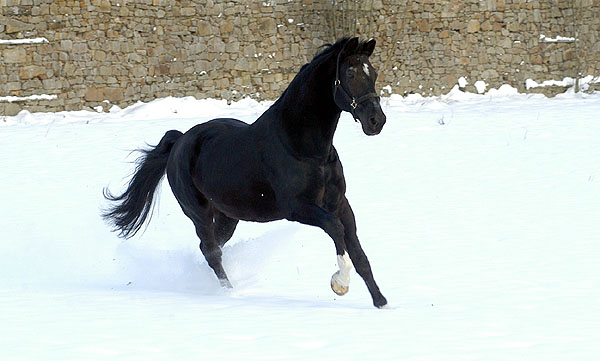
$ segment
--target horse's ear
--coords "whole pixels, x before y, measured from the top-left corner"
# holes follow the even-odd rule
[[[350,39],[344,44],[342,57],[355,53],[358,47],[359,43],[359,38],[355,37]]]
[[[362,51],[364,53],[368,56],[371,56],[374,51],[374,49],[376,44],[376,40],[374,39],[369,39],[364,45]]]

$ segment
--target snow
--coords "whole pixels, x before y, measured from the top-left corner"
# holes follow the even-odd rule
[[[537,83],[537,82],[531,79],[526,79],[526,89],[549,86],[573,87],[575,83],[575,79],[570,77],[566,77],[561,80],[546,80],[541,83]],[[589,88],[589,84],[600,83],[600,78],[590,75],[579,78],[579,84],[580,88],[585,91]]]
[[[39,94],[41,95],[19,96],[0,96],[0,102],[4,101],[9,102],[17,102],[31,100],[52,100],[57,99],[58,95]]]
[[[572,86],[574,83],[574,79],[570,77],[566,77],[562,80],[546,80],[541,83],[537,83],[537,82],[531,79],[527,79],[526,82],[526,89],[530,89],[539,87],[552,86],[559,86],[563,87]]]
[[[479,95],[485,93],[486,88],[488,84],[481,80],[479,80],[475,82],[474,85]]]
[[[391,94],[392,94],[393,90],[391,85],[385,85],[387,86],[383,86],[381,90],[381,94],[383,95],[387,93],[388,95]]]
[[[0,39],[0,44],[14,45],[27,44],[36,44],[47,43],[49,42],[46,38],[42,37],[38,37],[38,38],[16,39]]]
[[[544,42],[574,42],[577,40],[573,37],[556,36],[555,38],[548,37],[543,34],[540,34],[539,37],[540,40]]]
[[[333,243],[321,230],[285,221],[264,224],[242,223],[224,250],[224,265],[235,289],[224,291],[199,252],[192,223],[183,215],[165,181],[154,217],[144,233],[126,242],[115,237],[98,216],[103,205],[102,188],[109,185],[114,192],[123,187],[133,167],[131,149],[158,142],[167,129],[187,130],[198,122],[229,115],[252,123],[270,104],[245,99],[228,106],[225,101],[168,98],[102,113],[89,112],[27,113],[0,119],[0,230],[0,359],[5,360],[363,360],[597,360],[600,353],[600,275],[598,271],[600,190],[599,94],[524,95],[505,85],[481,95],[460,92],[457,87],[443,97],[396,96],[381,99],[388,121],[380,136],[366,137],[348,113],[342,116],[334,142],[344,165],[350,200],[356,214],[359,236],[383,293],[391,303],[387,310],[374,309],[363,281],[352,270],[349,294],[339,297],[330,290],[330,276],[338,270]]]

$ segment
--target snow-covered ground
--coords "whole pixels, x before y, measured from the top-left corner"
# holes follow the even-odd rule
[[[75,112],[18,115],[0,120],[0,360],[427,360],[576,361],[600,360],[600,95],[560,95],[552,99],[503,90],[476,96],[455,91],[439,98],[397,97],[382,99],[388,121],[379,137],[366,137],[347,113],[343,115],[335,140],[348,181],[348,195],[357,217],[359,235],[378,282],[391,307],[383,310],[375,309],[364,284],[354,272],[349,294],[339,298],[330,289],[328,281],[337,268],[333,243],[321,230],[284,221],[267,224],[242,223],[224,250],[224,263],[235,289],[224,292],[199,251],[192,223],[183,215],[164,181],[157,211],[145,233],[127,241],[119,240],[100,219],[103,186],[118,191],[125,183],[136,155],[128,152],[147,143],[156,144],[168,129],[187,130],[198,122],[229,115],[252,123],[270,104],[244,100],[228,106],[223,101],[168,98],[107,113]]]

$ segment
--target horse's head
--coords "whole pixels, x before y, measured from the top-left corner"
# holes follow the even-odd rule
[[[348,40],[338,55],[336,65],[336,78],[334,84],[334,101],[340,109],[350,112],[356,121],[360,121],[363,131],[367,135],[375,135],[380,133],[386,121],[386,117],[380,106],[380,99],[375,90],[375,83],[377,76],[377,72],[371,64],[369,59],[377,42],[373,39],[366,42],[359,42],[358,37]]]

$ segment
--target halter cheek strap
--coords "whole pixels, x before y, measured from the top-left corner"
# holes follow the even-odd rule
[[[336,77],[334,83],[334,87],[333,94],[334,102],[343,109],[351,113],[354,119],[358,122],[358,118],[355,113],[358,106],[372,98],[379,99],[379,97],[376,93],[372,92],[362,95],[358,99],[351,95],[345,88],[341,83],[339,76],[341,53],[342,55],[345,45],[337,56],[336,67]],[[345,103],[349,104],[349,109],[345,109],[337,103],[336,98],[337,93],[338,89],[345,99]]]

